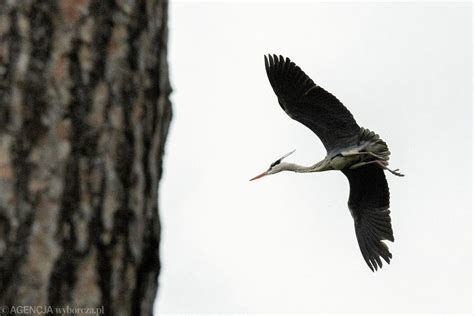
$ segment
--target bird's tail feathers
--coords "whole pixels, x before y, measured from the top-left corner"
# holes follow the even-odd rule
[[[387,161],[389,160],[390,152],[387,145],[385,141],[380,138],[379,135],[368,129],[361,127],[360,131],[359,144],[362,145],[365,150],[373,153],[381,157]]]

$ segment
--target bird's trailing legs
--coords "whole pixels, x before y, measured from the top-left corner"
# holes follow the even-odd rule
[[[355,169],[365,165],[373,164],[374,163],[378,164],[381,168],[388,171],[397,176],[401,177],[405,176],[399,172],[399,169],[392,170],[387,167],[388,164],[389,163],[384,160],[372,160],[374,161],[356,163],[349,168],[351,169]]]

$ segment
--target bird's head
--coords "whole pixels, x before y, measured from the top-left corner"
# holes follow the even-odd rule
[[[252,181],[261,178],[265,176],[275,174],[277,173],[285,170],[286,163],[282,162],[284,158],[288,157],[290,155],[296,151],[294,150],[293,150],[272,163],[266,171],[258,175],[251,179],[249,180]]]

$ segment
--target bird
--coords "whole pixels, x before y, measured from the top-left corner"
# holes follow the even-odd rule
[[[358,125],[353,116],[345,106],[333,95],[318,85],[298,66],[288,58],[281,55],[269,54],[264,56],[266,72],[270,83],[281,107],[289,117],[303,124],[318,136],[325,148],[327,153],[324,159],[310,166],[304,166],[282,161],[295,151],[288,153],[272,163],[266,171],[254,177],[250,181],[258,179],[284,171],[290,171],[298,173],[307,173],[339,170],[347,177],[350,187],[349,191],[348,207],[354,221],[355,233],[362,256],[366,263],[373,272],[382,267],[382,258],[388,265],[393,257],[385,241],[394,242],[390,213],[390,196],[388,184],[385,175],[385,170],[399,177],[405,176],[397,169],[393,170],[388,167],[390,152],[386,143],[374,132]]]

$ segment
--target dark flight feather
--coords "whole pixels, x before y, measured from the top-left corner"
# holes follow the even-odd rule
[[[381,257],[389,264],[392,256],[387,246],[382,240],[394,241],[389,208],[389,190],[383,169],[373,164],[371,164],[355,169],[343,169],[342,171],[349,180],[350,190],[348,205],[354,220],[356,236],[364,259],[369,267],[372,271],[382,267]]]
[[[294,63],[288,58],[283,58],[282,56],[270,55],[265,57],[265,65],[268,78],[282,108],[290,117],[306,126],[310,129],[320,138],[328,153],[329,154],[338,152],[340,149],[348,147],[357,143],[359,136],[360,128],[354,119],[352,115],[338,99],[322,88],[318,86]]]

